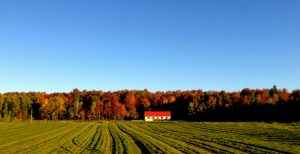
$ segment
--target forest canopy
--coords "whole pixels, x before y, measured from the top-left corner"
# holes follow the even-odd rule
[[[0,120],[26,120],[31,118],[31,112],[34,119],[39,120],[122,120],[143,119],[143,113],[150,110],[154,111],[158,110],[167,111],[171,111],[173,120],[192,120],[197,121],[201,120],[216,121],[296,121],[300,120],[300,90],[294,90],[290,92],[286,89],[277,89],[276,85],[270,89],[253,89],[245,88],[240,91],[235,92],[217,91],[205,91],[199,90],[183,91],[151,92],[147,90],[125,90],[112,92],[96,91],[90,91],[74,89],[68,93],[58,93],[32,92],[23,93],[17,92],[12,92],[0,94]]]

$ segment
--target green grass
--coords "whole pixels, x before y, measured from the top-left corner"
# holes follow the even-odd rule
[[[285,124],[281,123],[245,122],[178,122],[174,121],[168,122],[126,122],[122,121],[100,122],[48,121],[36,121],[32,122],[0,122],[0,153],[136,153],[134,154],[142,153],[300,153],[300,123]]]

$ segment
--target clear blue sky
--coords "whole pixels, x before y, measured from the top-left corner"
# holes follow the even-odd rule
[[[68,92],[75,88],[91,90],[101,90],[146,89],[151,91],[182,90],[192,89],[236,91],[245,87],[254,88],[270,88],[275,84],[280,88],[296,89],[300,88],[300,0],[198,0],[149,0],[145,1],[139,0],[107,0],[103,1],[95,0],[86,1],[78,0],[27,0],[1,0],[0,8],[0,92],[15,91],[25,91]]]

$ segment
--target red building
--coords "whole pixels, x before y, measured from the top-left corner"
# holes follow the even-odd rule
[[[160,120],[170,120],[171,118],[171,112],[169,111],[145,111],[144,113],[145,121],[149,121]]]

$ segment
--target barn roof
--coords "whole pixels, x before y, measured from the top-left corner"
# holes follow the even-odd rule
[[[144,116],[171,116],[171,112],[169,111],[145,111],[144,114]]]

